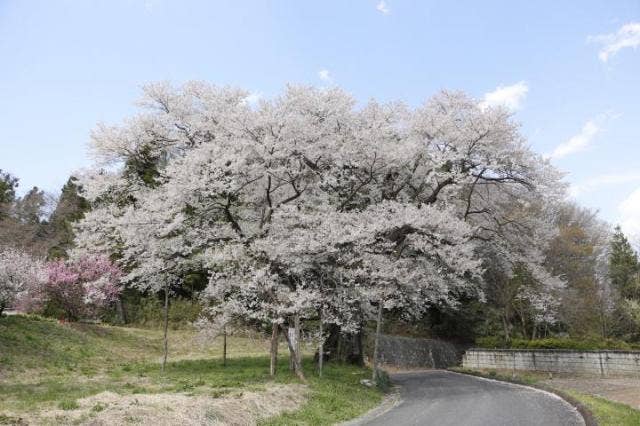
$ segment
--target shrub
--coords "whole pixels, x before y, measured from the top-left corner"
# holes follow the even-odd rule
[[[476,346],[484,348],[513,349],[562,349],[585,350],[625,350],[640,349],[640,345],[630,344],[626,342],[612,339],[592,338],[580,339],[552,337],[548,338],[531,340],[521,339],[513,339],[507,342],[503,338],[495,336],[489,336],[476,339]]]
[[[389,376],[387,372],[381,369],[378,369],[376,375],[376,382],[375,384],[378,389],[384,392],[386,392],[391,386],[391,381]]]

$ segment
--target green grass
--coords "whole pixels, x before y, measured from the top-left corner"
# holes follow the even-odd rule
[[[514,376],[510,371],[489,369],[485,370],[477,370],[459,367],[454,367],[449,369],[456,372],[499,380],[527,385],[535,385],[548,377],[548,374],[539,372],[518,371]]]
[[[76,400],[105,391],[123,394],[150,393],[180,393],[217,397],[244,390],[261,390],[273,383],[300,383],[288,369],[287,349],[282,345],[278,374],[274,380],[269,374],[268,342],[262,338],[230,337],[228,341],[228,358],[226,366],[222,366],[220,341],[204,347],[193,342],[197,334],[191,330],[170,331],[169,363],[163,373],[159,363],[162,353],[162,333],[156,330],[82,324],[60,324],[56,321],[36,317],[12,316],[0,318],[0,424],[14,416],[44,408],[72,410],[78,407]],[[274,425],[297,424],[331,424],[357,416],[376,405],[381,400],[382,392],[359,385],[360,380],[369,376],[371,371],[352,366],[331,364],[326,365],[324,377],[319,379],[309,358],[303,362],[310,392],[308,401],[300,410],[271,419],[265,424]],[[97,405],[96,412],[105,408]]]
[[[600,426],[636,426],[640,425],[640,411],[633,408],[627,405],[591,395],[584,394],[573,390],[565,389],[556,389],[564,394],[568,395],[586,407],[593,415]],[[452,368],[453,371],[511,382],[534,386],[539,384],[548,377],[548,374],[537,372],[531,372],[519,371],[514,375],[504,371],[488,370],[476,370],[461,368]]]
[[[63,410],[73,410],[79,408],[79,404],[74,400],[64,400],[59,402],[58,407]]]
[[[615,402],[599,397],[584,394],[573,391],[564,391],[571,396],[586,405],[596,418],[600,426],[635,426],[640,425],[640,411],[634,409],[624,404]]]
[[[330,425],[356,417],[377,405],[381,399],[381,394],[378,390],[364,387],[360,384],[360,380],[371,377],[370,371],[346,365],[337,365],[326,369],[321,379],[315,375],[309,377],[310,386],[312,390],[312,395],[308,403],[299,410],[293,413],[286,413],[262,423],[266,425]]]

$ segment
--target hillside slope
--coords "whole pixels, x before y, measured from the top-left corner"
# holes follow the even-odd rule
[[[254,421],[262,421],[267,414],[271,424],[296,424],[302,422],[317,424],[330,424],[356,416],[370,408],[381,398],[378,391],[362,387],[358,382],[370,374],[367,370],[349,366],[329,365],[322,379],[318,378],[310,361],[305,359],[305,369],[310,382],[303,387],[289,371],[287,356],[280,356],[278,374],[274,381],[269,375],[268,342],[262,338],[232,337],[228,339],[228,361],[225,367],[220,360],[221,342],[217,341],[201,346],[192,330],[170,330],[170,361],[165,372],[161,372],[159,363],[162,353],[162,332],[155,330],[85,324],[61,324],[56,321],[37,317],[12,316],[0,318],[0,424],[25,422],[29,424],[106,422],[110,424],[126,423],[126,417],[144,423],[158,424],[157,408],[173,412],[163,417],[187,424],[224,422],[227,415],[236,410]],[[193,408],[173,413],[177,403]],[[251,407],[262,407],[258,410],[246,411]],[[292,392],[301,397],[292,399]]]

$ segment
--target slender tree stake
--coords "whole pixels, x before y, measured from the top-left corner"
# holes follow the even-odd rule
[[[272,329],[271,344],[270,353],[271,357],[270,364],[270,374],[272,377],[276,375],[277,367],[278,340],[278,335],[279,327],[277,323],[272,323]]]
[[[383,303],[381,299],[379,302],[377,317],[376,333],[375,337],[373,359],[373,368],[372,379],[375,384],[376,378],[377,380],[378,361],[379,341],[381,328],[383,308]]]
[[[318,363],[319,377],[322,377],[323,371],[323,359],[324,353],[323,348],[324,344],[323,323],[323,316],[324,308],[322,308],[320,314],[320,320],[319,329],[320,333],[319,356]]]
[[[164,291],[165,295],[164,312],[164,351],[162,365],[161,370],[164,374],[165,366],[167,361],[168,351],[168,317],[169,295],[169,288],[168,281],[165,281],[165,286]]]
[[[226,366],[227,364],[227,339],[226,324],[224,324],[223,327],[223,366]]]
[[[300,365],[302,364],[301,345],[301,334],[300,319],[299,315],[294,316],[295,337],[295,352],[298,364]]]

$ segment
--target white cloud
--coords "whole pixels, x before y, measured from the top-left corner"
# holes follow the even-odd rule
[[[600,50],[598,56],[601,61],[606,63],[609,59],[611,57],[618,53],[621,49],[628,48],[637,49],[640,45],[640,22],[624,24],[617,32],[613,33],[594,36],[589,36],[588,41],[602,45]]]
[[[521,81],[510,86],[500,86],[493,91],[486,93],[483,100],[480,104],[482,108],[499,106],[503,106],[512,111],[514,111],[520,108],[522,102],[526,96],[529,89],[525,81]]]
[[[605,174],[593,177],[580,184],[575,184],[571,186],[569,191],[571,196],[576,197],[588,193],[606,186],[613,185],[627,184],[631,183],[640,182],[640,172],[628,172],[626,173],[617,173]]]
[[[377,2],[376,9],[381,13],[386,15],[390,13],[390,10],[388,6],[384,0],[381,0],[378,4]]]
[[[565,142],[558,145],[550,156],[553,159],[559,159],[571,154],[583,151],[590,146],[592,140],[601,130],[594,120],[588,120],[579,133],[575,135]]]
[[[330,83],[332,82],[332,77],[328,69],[323,69],[318,72],[318,76],[321,80],[325,82]]]
[[[263,97],[262,93],[258,92],[251,92],[244,100],[245,103],[251,106],[254,106],[258,104],[258,103]]]
[[[640,236],[640,187],[627,196],[627,198],[621,202],[618,208],[620,220],[620,224],[624,231],[626,233],[634,238]]]

